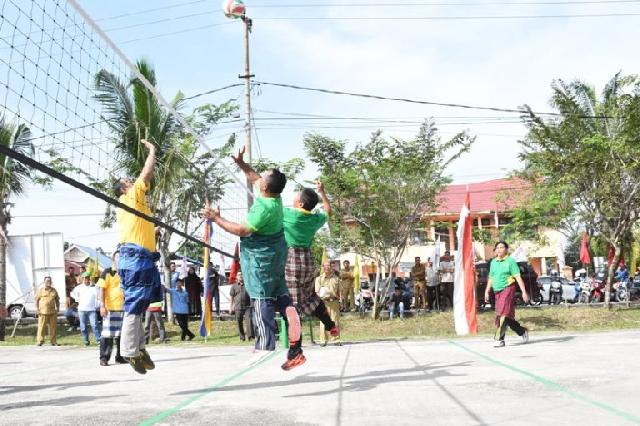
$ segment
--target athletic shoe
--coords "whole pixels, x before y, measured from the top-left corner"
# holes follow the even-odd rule
[[[322,347],[326,347],[327,346],[327,342],[323,342],[319,345]]]
[[[505,342],[502,340],[498,340],[500,341],[496,341],[493,346],[494,348],[498,348],[505,347]]]
[[[135,371],[140,374],[146,374],[147,371],[144,366],[141,355],[137,357],[125,357],[124,359],[131,365],[134,370]]]
[[[120,364],[124,364],[128,363],[126,359],[121,356],[115,358],[115,363]]]
[[[102,359],[101,361],[100,359],[100,365],[103,366],[108,366],[108,364],[107,360]]]
[[[305,363],[306,361],[306,357],[301,353],[300,353],[291,359],[288,359],[281,367],[283,370],[288,371],[292,369]]]
[[[44,342],[39,342],[38,341],[37,346],[43,346]]]
[[[146,349],[141,349],[140,352],[140,357],[142,361],[143,365],[146,370],[153,370],[155,367],[155,365]]]
[[[333,345],[338,346],[342,346],[342,343],[341,342],[337,342]]]
[[[339,328],[336,326],[333,327],[333,328],[329,330],[330,335],[334,337],[337,336],[339,336],[340,332]]]
[[[529,338],[528,329],[525,328],[525,330],[522,336],[521,336],[523,344],[527,344],[529,342]]]
[[[247,367],[254,366],[258,364],[271,354],[273,353],[273,351],[261,350],[254,350],[254,354],[247,364]]]
[[[88,342],[84,342],[84,346],[88,346],[91,344]]]

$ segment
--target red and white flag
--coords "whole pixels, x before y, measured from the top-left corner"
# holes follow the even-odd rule
[[[458,252],[455,261],[454,288],[454,312],[455,330],[458,335],[476,334],[478,330],[476,311],[475,276],[474,265],[474,258],[472,234],[472,219],[470,213],[470,195],[467,191],[465,202],[461,210],[457,231]]]

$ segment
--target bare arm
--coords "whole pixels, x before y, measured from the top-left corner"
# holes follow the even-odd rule
[[[149,142],[145,139],[142,139],[140,142],[147,148],[149,152],[146,159],[143,169],[140,175],[140,179],[144,181],[146,185],[149,185],[153,176],[156,158],[156,149],[154,145]]]
[[[332,214],[332,210],[331,205],[324,188],[324,184],[320,181],[318,181],[317,184],[317,189],[319,193],[323,203],[323,209],[329,218]]]
[[[488,302],[489,300],[490,292],[492,288],[492,279],[490,278],[488,278],[487,284],[485,292],[485,301]]]
[[[243,146],[239,151],[237,155],[231,157],[234,161],[243,172],[252,184],[254,184],[259,181],[261,177],[250,165],[245,162],[243,157],[245,152],[245,147]]]
[[[212,221],[219,226],[224,230],[232,234],[240,237],[244,237],[249,235],[253,232],[245,225],[229,221],[221,217],[219,209],[204,208],[201,213],[204,218]]]
[[[517,275],[515,278],[519,286],[522,293],[523,300],[526,304],[527,303],[529,302],[529,298],[528,293],[527,293],[525,284],[521,276]]]

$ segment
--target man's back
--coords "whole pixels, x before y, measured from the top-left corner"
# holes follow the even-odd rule
[[[283,212],[283,223],[285,235],[288,247],[310,248],[313,242],[316,233],[327,221],[327,215],[322,212],[312,212],[298,208],[286,208]]]

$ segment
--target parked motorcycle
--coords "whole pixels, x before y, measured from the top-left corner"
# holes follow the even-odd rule
[[[629,297],[629,290],[628,292],[629,284],[629,280],[623,280],[613,284],[614,297],[617,302],[627,302]]]
[[[360,312],[363,313],[373,308],[374,296],[372,291],[368,283],[364,282],[361,284],[361,288],[358,300],[358,307]]]
[[[559,281],[555,280],[551,282],[549,292],[549,304],[552,305],[556,305],[561,303],[562,301],[562,283]]]
[[[604,302],[605,295],[606,281],[598,278],[596,278],[593,282],[591,290],[591,295],[590,300],[595,303]]]
[[[588,280],[582,280],[580,284],[580,289],[578,297],[578,302],[581,303],[589,303],[591,299],[591,291],[592,283]]]

